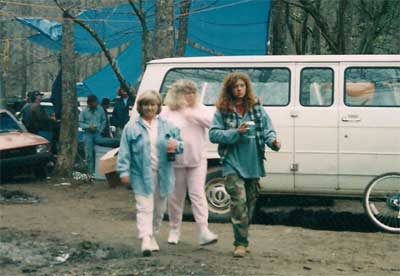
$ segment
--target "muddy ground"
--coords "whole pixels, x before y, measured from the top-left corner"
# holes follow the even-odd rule
[[[364,215],[359,202],[351,201],[314,200],[283,198],[263,200],[256,222],[251,229],[251,253],[242,259],[236,259],[231,256],[233,236],[230,223],[211,223],[210,228],[220,236],[218,244],[203,248],[198,247],[196,228],[189,215],[183,226],[183,234],[180,244],[175,246],[166,244],[168,229],[165,221],[159,239],[161,251],[148,258],[143,258],[140,253],[140,244],[136,237],[133,195],[122,186],[111,190],[105,182],[99,181],[92,184],[79,184],[65,185],[59,180],[48,180],[44,182],[32,182],[28,180],[20,180],[13,183],[6,183],[0,186],[0,275],[170,275],[375,275],[400,275],[400,236],[381,232],[372,226]]]

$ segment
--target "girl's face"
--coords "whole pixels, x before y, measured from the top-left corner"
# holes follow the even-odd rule
[[[151,120],[155,118],[157,114],[158,106],[159,105],[155,102],[147,102],[143,104],[142,105],[142,117],[147,120]]]
[[[238,79],[235,83],[232,88],[233,88],[233,95],[235,99],[243,99],[245,97],[246,93],[246,86],[245,82],[241,79]]]
[[[193,107],[196,103],[196,98],[197,96],[196,91],[193,91],[191,90],[184,93],[184,98],[186,102],[189,107]]]

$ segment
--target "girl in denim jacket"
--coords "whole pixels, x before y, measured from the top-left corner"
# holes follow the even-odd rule
[[[179,130],[158,116],[161,110],[161,100],[158,93],[154,91],[146,91],[140,95],[137,101],[137,110],[141,117],[131,120],[125,127],[122,134],[120,147],[118,156],[117,169],[120,175],[121,182],[126,185],[130,184],[135,195],[136,203],[136,210],[138,234],[142,242],[141,249],[144,256],[151,256],[151,251],[159,251],[159,247],[154,236],[159,230],[166,207],[167,197],[173,190],[175,179],[174,175],[173,162],[168,160],[167,153],[183,153],[183,144],[180,138]]]

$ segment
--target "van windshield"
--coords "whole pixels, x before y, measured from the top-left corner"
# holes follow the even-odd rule
[[[168,90],[175,81],[183,79],[192,81],[196,84],[198,93],[200,94],[201,102],[205,105],[214,105],[220,94],[224,78],[229,74],[233,72],[238,72],[246,74],[250,77],[253,89],[261,104],[265,106],[285,106],[289,104],[290,78],[290,72],[288,68],[197,68],[193,69],[174,69],[169,71],[165,78],[160,91],[162,98],[164,98]]]

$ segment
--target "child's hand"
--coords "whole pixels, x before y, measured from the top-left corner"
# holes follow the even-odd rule
[[[177,146],[178,146],[177,141],[173,139],[169,139],[168,142],[167,152],[176,152]]]

